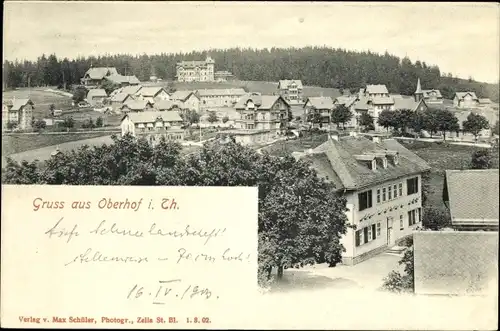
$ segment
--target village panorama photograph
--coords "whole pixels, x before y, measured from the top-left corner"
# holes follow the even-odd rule
[[[168,186],[258,186],[258,283],[269,295],[293,300],[295,293],[352,290],[422,297],[440,295],[457,297],[478,296],[495,293],[498,280],[499,174],[499,8],[497,3],[211,2],[64,2],[8,1],[4,3],[2,106],[2,184]]]

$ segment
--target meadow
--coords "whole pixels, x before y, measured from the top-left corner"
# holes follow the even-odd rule
[[[2,96],[2,100],[23,99],[28,98],[32,100],[35,105],[34,115],[35,119],[41,119],[50,115],[49,106],[54,103],[56,109],[69,110],[72,106],[72,101],[70,97],[48,91],[44,91],[49,88],[36,87],[38,88],[21,88],[14,90],[3,91]]]

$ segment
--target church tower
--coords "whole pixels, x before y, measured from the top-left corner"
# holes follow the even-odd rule
[[[420,79],[418,78],[417,86],[416,90],[414,94],[415,101],[418,102],[422,100],[423,98],[423,93],[421,87]]]

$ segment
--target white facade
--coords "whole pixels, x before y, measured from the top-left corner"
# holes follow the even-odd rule
[[[416,227],[421,224],[421,213],[422,208],[421,199],[421,175],[413,175],[393,180],[358,191],[346,194],[348,212],[346,213],[349,223],[356,226],[356,230],[349,228],[345,236],[340,239],[346,250],[343,254],[343,263],[349,265],[358,263],[387,248],[396,245],[397,241],[412,234]],[[359,204],[364,197],[363,193],[371,196],[371,207],[365,208]],[[408,180],[417,178],[417,191],[408,191]]]
[[[211,57],[207,57],[205,61],[183,61],[177,64],[176,72],[177,80],[181,82],[187,82],[214,81],[215,66],[215,62]]]

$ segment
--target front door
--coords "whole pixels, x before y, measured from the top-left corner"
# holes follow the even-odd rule
[[[387,222],[387,240],[388,246],[390,246],[394,245],[393,225],[393,219],[392,217],[388,217]]]

